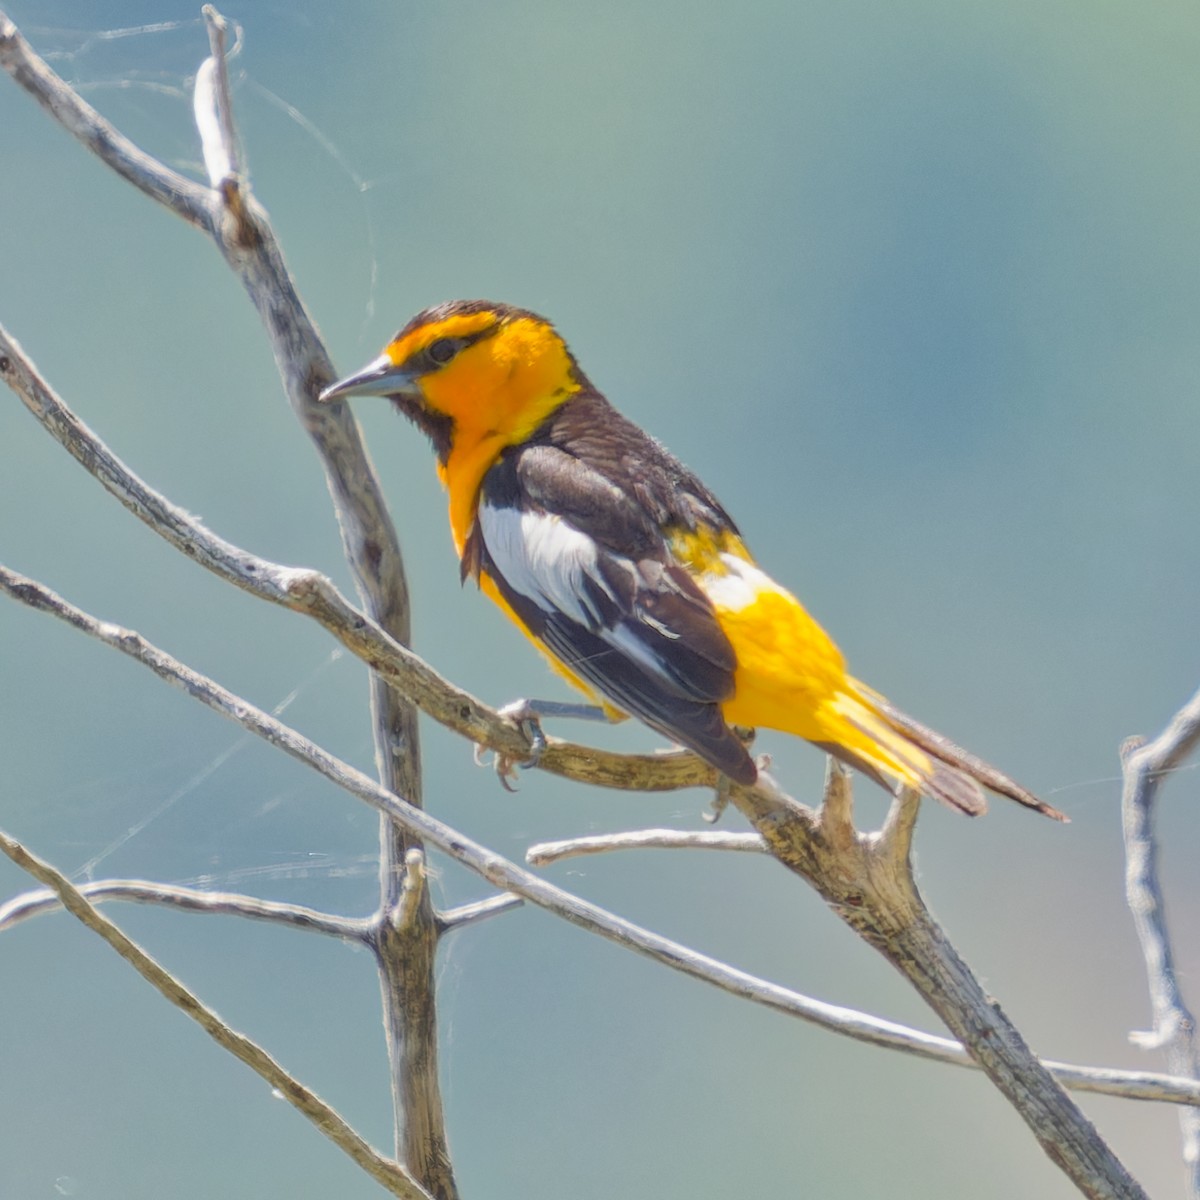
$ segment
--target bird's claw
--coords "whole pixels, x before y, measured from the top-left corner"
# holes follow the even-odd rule
[[[548,746],[548,740],[541,724],[539,711],[526,700],[518,700],[499,709],[501,715],[514,722],[525,735],[530,745],[529,757],[523,761],[517,761],[516,765],[526,770],[538,766]]]
[[[730,802],[732,782],[728,777],[719,773],[711,804],[702,814],[703,820],[709,824],[717,824]]]
[[[732,781],[723,774],[719,774],[710,806],[701,816],[706,823],[713,824],[718,822],[731,801]],[[772,763],[771,754],[762,754],[755,759],[755,764],[760,776],[764,774]],[[743,738],[748,744],[753,739],[754,731],[738,730],[739,734],[748,733],[748,737]]]
[[[547,748],[548,740],[541,725],[538,711],[526,700],[517,700],[499,709],[500,715],[513,722],[529,740],[530,750],[527,758],[521,759],[499,752],[495,752],[492,764],[503,787],[510,793],[516,793],[517,768],[530,769],[538,766]],[[474,749],[474,758],[477,765],[485,765],[484,755],[487,750],[477,743]]]

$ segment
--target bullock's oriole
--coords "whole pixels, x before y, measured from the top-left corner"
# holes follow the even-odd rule
[[[551,323],[527,310],[485,301],[455,301],[431,308],[415,316],[367,367],[324,390],[323,401],[358,395],[384,395],[432,439],[464,582],[470,576],[550,659],[558,670],[616,719],[631,713],[741,784],[756,779],[756,766],[732,726],[767,727],[806,738],[890,789],[896,784],[910,785],[968,814],[985,810],[982,786],[1060,820],[1062,815],[998,771],[912,720],[847,673],[842,653],[796,598],[757,567],[731,518],[704,484],[656,441],[616,411],[587,378]]]

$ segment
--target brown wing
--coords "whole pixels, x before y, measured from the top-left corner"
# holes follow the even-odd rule
[[[507,452],[485,478],[477,522],[464,553],[464,569],[487,573],[524,624],[570,668],[615,704],[695,752],[736,781],[750,783],[757,777],[754,763],[722,717],[720,704],[732,695],[736,657],[712,607],[685,569],[672,560],[654,511],[687,512],[692,523],[710,509],[707,496],[689,495],[679,486],[679,476],[663,469],[655,444],[637,431],[650,447],[640,458],[639,488],[657,495],[657,504],[649,505],[622,484],[551,438],[539,438]]]

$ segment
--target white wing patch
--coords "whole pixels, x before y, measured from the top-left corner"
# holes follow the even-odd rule
[[[620,610],[618,599],[598,568],[599,549],[593,539],[556,515],[513,508],[498,508],[482,503],[478,512],[485,547],[509,586],[534,602],[547,614],[557,612],[584,626],[654,676],[666,674],[662,658],[632,626],[607,618],[597,610],[588,585],[601,591]],[[626,615],[653,629],[661,638],[676,639],[678,635],[639,608]],[[609,567],[618,564],[633,574],[637,572],[630,559],[607,553]]]
[[[603,619],[590,599],[585,580],[616,602],[616,598],[597,568],[598,549],[594,540],[555,515],[508,507],[498,508],[484,502],[480,505],[478,518],[485,546],[508,585],[549,612],[557,611],[593,631],[603,628]]]
[[[608,628],[601,631],[601,636],[649,673],[656,676],[661,676],[665,673],[662,659],[646,641],[636,635],[632,628],[623,625],[615,628]],[[655,621],[653,625],[660,631],[665,628]],[[667,636],[674,638],[679,636],[668,632]]]
[[[752,782],[757,772],[740,739],[725,725],[720,704],[732,694],[736,657],[709,603],[681,567],[651,555],[639,560],[614,551],[559,515],[491,504],[485,498],[479,506],[477,531],[482,564],[519,621],[552,656],[563,662],[585,687],[597,690],[622,711],[635,715],[670,738],[691,748],[724,773],[741,782]],[[749,600],[757,581],[733,573],[741,564],[729,568]]]
[[[709,571],[698,577],[697,582],[702,590],[718,611],[736,612],[753,604],[767,591],[788,595],[773,579],[755,565],[735,555],[725,553],[720,556],[721,564],[727,569],[723,572]]]

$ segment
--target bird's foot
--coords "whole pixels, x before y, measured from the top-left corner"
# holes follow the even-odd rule
[[[724,813],[730,803],[732,782],[727,776],[719,774],[711,803],[702,814],[702,819],[709,824],[716,824]]]
[[[719,774],[712,802],[702,814],[702,819],[709,824],[716,824],[724,813],[730,803],[733,783],[727,776]],[[770,766],[772,761],[770,754],[762,754],[755,759],[755,764],[761,778]],[[735,729],[748,745],[755,735],[753,730]]]
[[[520,699],[499,708],[500,715],[513,723],[525,736],[529,744],[529,755],[523,759],[499,752],[494,753],[492,765],[503,787],[512,794],[517,791],[517,768],[529,769],[537,766],[546,750],[547,738],[540,723],[541,709],[529,700]],[[485,765],[484,748],[477,744],[475,748],[475,760],[478,765]]]
[[[543,717],[564,717],[592,720],[608,720],[602,708],[592,705],[523,699],[519,699],[500,708],[498,713],[515,724],[529,741],[529,756],[523,759],[497,752],[494,756],[492,764],[504,788],[510,792],[516,792],[517,769],[530,769],[538,766],[548,745],[548,739],[540,723]],[[485,748],[476,744],[474,754],[477,765],[485,765]]]

